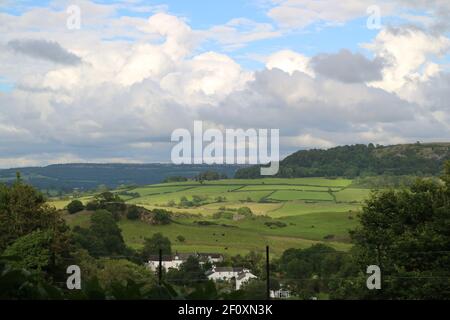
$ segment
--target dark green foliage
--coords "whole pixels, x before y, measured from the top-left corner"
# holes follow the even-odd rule
[[[14,265],[21,267],[29,267],[38,270],[45,270],[48,281],[58,281],[64,276],[65,266],[72,261],[70,251],[72,247],[69,230],[61,216],[55,209],[47,205],[44,198],[40,192],[18,180],[10,187],[0,185],[0,252],[6,250],[9,255],[15,255],[18,259]]]
[[[121,231],[113,217],[111,213],[105,210],[97,210],[91,217],[91,224],[90,228],[93,233],[103,242],[103,246],[108,254],[112,255],[116,254],[119,255],[124,253],[125,247],[124,241],[122,237]]]
[[[182,265],[181,263],[179,270],[173,269],[169,270],[166,276],[167,281],[174,284],[178,285],[182,285],[191,287],[197,284],[201,284],[207,281],[207,278],[205,274],[205,270],[200,266],[199,261],[196,257],[190,256]]]
[[[155,209],[151,211],[153,214],[154,215],[153,218],[155,222],[155,224],[162,225],[166,225],[171,223],[171,212],[168,211],[163,209]]]
[[[53,239],[51,231],[35,231],[27,235],[18,238],[15,242],[5,249],[2,255],[15,257],[19,259],[10,263],[12,267],[20,269],[27,269],[41,271],[49,266],[51,262],[51,254],[50,249]]]
[[[444,185],[425,180],[416,182],[411,188],[400,191],[387,191],[375,193],[366,203],[360,216],[361,226],[351,233],[355,245],[353,259],[359,273],[355,271],[352,276],[361,280],[357,281],[343,281],[336,285],[336,291],[334,297],[340,298],[385,299],[450,299],[450,250],[450,166],[446,164],[446,173],[443,178]],[[363,273],[368,265],[378,265],[382,271],[382,290],[369,291],[361,289],[365,286]]]
[[[159,251],[162,250],[162,254],[165,255],[171,255],[172,252],[170,240],[166,237],[165,237],[160,233],[156,233],[150,238],[146,238],[144,243],[144,247],[142,251],[142,255],[144,260],[147,261],[150,256],[153,255],[159,255]]]
[[[91,256],[96,257],[107,256],[108,254],[103,242],[90,228],[83,228],[76,226],[73,230],[73,235],[72,237],[75,243],[81,247],[87,250]]]
[[[221,173],[214,171],[205,171],[196,176],[195,179],[198,181],[211,181],[223,179],[227,179],[227,175],[223,173]]]
[[[134,205],[130,205],[129,207],[128,205],[127,213],[126,215],[129,220],[138,220],[140,218],[140,214],[139,209],[138,207]]]
[[[73,235],[75,242],[88,251],[94,257],[104,256],[124,255],[126,251],[126,247],[122,236],[121,231],[111,213],[105,210],[99,210],[92,214],[90,227],[87,229],[78,227],[74,228],[74,235]]]
[[[246,300],[265,300],[266,298],[266,282],[261,280],[251,280],[243,286],[243,287],[238,294],[237,298],[239,299]]]
[[[322,244],[318,244],[306,249],[289,249],[284,252],[282,256],[274,267],[275,270],[281,273],[280,280],[289,286],[295,294],[303,298],[308,299],[315,296],[319,293],[324,293],[328,292],[328,288],[329,278],[334,277],[337,273],[341,271],[342,267],[345,263],[346,256],[332,248]]]
[[[266,224],[265,225],[270,228],[274,229],[275,228],[283,228],[287,227],[287,224],[283,222],[279,221],[269,221],[264,223]]]
[[[238,209],[237,213],[240,215],[242,215],[246,217],[250,217],[253,216],[253,213],[251,209],[247,207],[242,207]]]
[[[441,171],[442,166],[445,161],[450,159],[450,144],[424,144],[385,146],[375,146],[371,145],[357,145],[336,147],[328,150],[310,150],[297,152],[284,159],[280,164],[280,173],[276,176],[285,178],[302,177],[347,177],[352,178],[362,176],[389,175],[438,175]],[[259,165],[252,167],[238,170],[235,176],[237,178],[261,178]]]
[[[0,252],[15,241],[19,237],[26,235],[36,230],[41,230],[52,229],[58,232],[63,233],[67,231],[67,226],[59,213],[53,208],[47,205],[42,194],[34,188],[19,181],[10,186],[0,185]]]
[[[78,188],[81,190],[94,190],[100,185],[104,185],[111,189],[115,189],[121,185],[143,185],[161,183],[166,177],[187,175],[186,176],[193,177],[206,170],[215,171],[229,176],[233,176],[238,168],[243,167],[236,165],[184,165],[162,164],[63,164],[59,165],[52,165],[45,167],[35,167],[21,168],[21,178],[24,182],[29,183],[40,189],[61,191],[65,193],[72,193],[74,188]],[[16,173],[17,169],[0,169],[0,180],[12,182],[16,180]]]
[[[64,297],[62,290],[48,283],[48,281],[43,278],[40,273],[28,271],[24,269],[11,267],[11,265],[16,259],[4,257],[0,257],[0,300],[35,299],[44,300],[48,299],[57,300],[63,299]]]
[[[100,206],[98,201],[93,200],[93,201],[88,202],[85,208],[86,210],[91,211],[95,211],[101,208],[100,207]]]
[[[190,300],[217,300],[218,298],[218,294],[215,283],[212,281],[205,281],[201,283],[194,284],[194,291],[187,295],[186,298]]]
[[[163,183],[167,183],[180,182],[184,182],[188,181],[188,178],[181,176],[171,176],[173,177],[169,177],[163,180]]]
[[[85,208],[82,202],[78,200],[74,200],[67,205],[67,209],[70,214],[74,214],[79,212],[83,210]]]

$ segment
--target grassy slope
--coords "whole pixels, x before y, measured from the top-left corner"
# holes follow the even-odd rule
[[[138,193],[141,197],[130,199],[126,202],[142,205],[150,209],[165,206],[170,199],[178,203],[181,197],[186,196],[189,200],[195,195],[203,196],[205,200],[202,206],[194,208],[165,208],[181,214],[186,213],[201,215],[194,218],[188,216],[177,218],[176,223],[166,226],[152,226],[139,222],[124,220],[119,222],[125,240],[130,247],[141,248],[144,239],[160,231],[171,239],[174,249],[181,252],[204,251],[234,254],[255,250],[262,251],[266,245],[270,245],[276,256],[289,247],[307,247],[318,242],[325,242],[340,250],[347,250],[351,246],[348,242],[348,230],[355,227],[357,223],[355,216],[360,207],[360,202],[370,193],[367,189],[347,188],[351,183],[349,179],[299,178],[294,179],[225,180],[203,183],[193,182],[165,184],[146,186],[130,190],[127,192]],[[215,220],[211,216],[223,206],[228,210],[243,207],[249,206],[255,214],[272,218],[262,217],[237,221],[223,219]],[[84,212],[71,216],[67,216],[67,220],[70,225],[89,225],[89,213]],[[271,228],[264,224],[269,222],[280,221],[287,225],[283,228]],[[208,220],[218,225],[200,226],[195,222],[199,220]],[[276,203],[257,203],[263,198],[281,200]],[[52,203],[60,208],[64,207],[69,201],[56,201]],[[176,237],[182,234],[187,240],[183,243],[178,243]],[[216,198],[220,196],[226,199],[224,203],[218,203]],[[82,198],[83,202],[87,202],[91,198]],[[329,193],[329,189],[333,190],[333,196]],[[331,236],[331,241],[323,238]]]

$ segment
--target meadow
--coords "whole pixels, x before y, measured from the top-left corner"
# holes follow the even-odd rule
[[[148,209],[164,209],[176,213],[171,224],[163,226],[154,226],[138,221],[123,219],[119,222],[125,241],[129,246],[137,249],[141,248],[145,239],[159,232],[170,238],[174,250],[180,252],[216,252],[232,254],[244,254],[252,250],[263,251],[266,245],[270,245],[272,252],[277,256],[290,247],[305,248],[317,243],[325,243],[339,250],[347,250],[351,247],[348,231],[357,226],[357,215],[365,198],[369,196],[371,190],[352,187],[352,181],[347,179],[305,178],[287,179],[272,178],[268,179],[243,180],[233,179],[203,182],[191,181],[144,186],[113,191],[118,193],[127,203],[142,206]],[[67,222],[71,225],[89,225],[89,212],[82,212],[74,215],[66,215]],[[249,207],[253,214],[249,217],[238,217],[238,208]],[[70,200],[55,200],[52,204],[62,209]],[[82,197],[80,201],[87,203],[92,197]],[[176,240],[182,235],[186,241]]]

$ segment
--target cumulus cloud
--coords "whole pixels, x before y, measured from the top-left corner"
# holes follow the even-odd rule
[[[168,161],[170,154],[170,134],[176,128],[192,128],[193,120],[203,120],[212,128],[280,128],[282,154],[308,147],[328,147],[341,144],[371,142],[383,144],[450,137],[450,111],[447,106],[450,78],[436,59],[447,52],[448,40],[445,36],[415,28],[382,29],[372,42],[364,45],[373,59],[346,50],[313,56],[291,50],[279,50],[264,58],[265,67],[257,71],[248,70],[237,62],[227,50],[259,39],[279,36],[271,26],[240,19],[205,30],[196,30],[184,19],[161,11],[146,18],[104,18],[113,11],[98,4],[97,9],[113,30],[87,32],[82,29],[75,39],[51,24],[37,20],[38,13],[33,11],[18,17],[9,15],[0,29],[15,30],[5,42],[41,37],[56,40],[38,45],[20,45],[21,54],[0,52],[4,64],[0,65],[0,75],[17,83],[13,91],[0,94],[0,166],[14,165],[13,158],[24,164],[38,164],[75,161],[108,162],[113,161],[136,162]],[[202,45],[214,34],[216,41],[224,45],[226,50],[203,49]],[[31,35],[27,27],[29,19],[33,24],[44,23],[41,31]],[[116,34],[131,36],[132,41],[111,40],[109,36]],[[359,7],[355,2],[340,5],[349,10],[348,17]],[[53,14],[63,21],[59,13]],[[35,63],[38,58],[43,64]]]
[[[276,52],[266,58],[266,66],[269,70],[274,69],[279,69],[290,74],[294,73],[296,71],[302,72],[314,77],[314,72],[310,66],[310,58],[298,53],[291,50],[282,50],[277,52]]]
[[[377,58],[385,61],[386,65],[382,72],[382,80],[374,83],[373,85],[382,89],[399,94],[408,99],[407,92],[403,90],[409,85],[427,79],[439,71],[438,65],[432,62],[434,58],[438,58],[448,52],[450,45],[450,41],[447,37],[438,34],[434,34],[418,28],[405,26],[407,27],[394,27],[383,29],[376,37],[372,43],[362,45],[373,52]]]
[[[340,24],[359,17],[367,15],[367,8],[373,4],[373,1],[367,0],[349,0],[345,1],[323,0],[318,1],[298,0],[282,0],[280,1],[274,1],[275,5],[268,11],[268,16],[275,20],[281,27],[292,28],[304,28],[316,23],[333,24]],[[392,12],[392,5],[387,1],[378,1],[377,4],[381,9],[384,15]]]
[[[356,82],[369,82],[383,79],[382,78],[382,70],[384,66],[383,60],[381,58],[377,58],[371,61],[361,54],[357,53],[354,54],[348,50],[344,49],[335,54],[320,54],[314,57],[311,62],[315,72],[332,79],[334,79],[349,83]]]
[[[76,65],[82,62],[81,58],[65,49],[58,43],[53,41],[49,41],[40,39],[16,39],[8,42],[8,46],[13,50],[18,53],[26,55],[33,58],[45,60],[51,62],[67,65]]]

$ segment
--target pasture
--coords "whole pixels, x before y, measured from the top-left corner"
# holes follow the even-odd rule
[[[170,238],[174,250],[181,252],[192,252],[196,251],[217,252],[232,254],[245,253],[251,250],[262,251],[266,245],[270,245],[274,254],[278,255],[290,247],[304,248],[316,243],[326,243],[340,250],[347,250],[351,247],[348,231],[357,226],[357,214],[365,198],[369,196],[371,190],[349,187],[353,181],[346,179],[304,178],[289,179],[270,178],[253,180],[247,179],[242,180],[234,179],[200,182],[192,181],[144,186],[115,191],[128,203],[139,205],[151,210],[156,208],[165,209],[177,214],[170,225],[162,226],[152,226],[139,221],[131,221],[124,219],[118,222],[128,246],[138,249],[142,246],[145,239],[159,232]],[[89,213],[83,212],[72,216],[67,216],[67,220],[70,225],[85,225],[89,223]],[[243,207],[249,207],[254,216],[236,218],[236,212]],[[64,201],[58,199],[52,203],[59,208],[65,207]],[[187,239],[182,243],[176,240],[180,235]],[[81,199],[85,204],[92,198],[86,197]],[[202,224],[198,221],[207,222]]]

